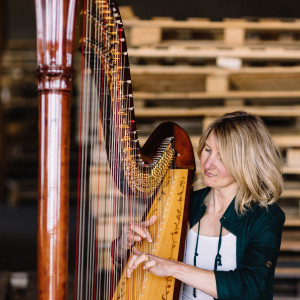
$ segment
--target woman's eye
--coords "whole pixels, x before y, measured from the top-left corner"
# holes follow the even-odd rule
[[[207,152],[208,152],[212,151],[208,148],[203,149]]]

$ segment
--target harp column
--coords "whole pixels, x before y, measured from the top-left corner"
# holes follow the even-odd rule
[[[38,300],[55,300],[67,299],[68,257],[69,181],[69,164],[70,106],[72,83],[74,24],[76,0],[63,1],[59,0],[35,0],[37,28],[37,56],[38,68],[37,73],[39,97],[39,178],[38,205]]]

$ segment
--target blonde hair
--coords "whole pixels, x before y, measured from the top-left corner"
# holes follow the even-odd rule
[[[241,111],[225,114],[210,125],[201,136],[197,153],[199,158],[204,148],[206,139],[213,130],[215,132],[219,153],[223,163],[228,172],[232,175],[239,185],[239,190],[235,199],[235,208],[238,213],[244,214],[253,204],[257,203],[261,206],[267,206],[275,202],[281,194],[283,189],[282,162],[280,151],[273,141],[269,132],[260,117]]]

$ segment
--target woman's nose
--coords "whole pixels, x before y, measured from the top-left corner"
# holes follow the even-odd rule
[[[207,169],[210,169],[215,167],[215,158],[212,154],[211,156],[209,156],[205,162],[204,166],[206,170]]]

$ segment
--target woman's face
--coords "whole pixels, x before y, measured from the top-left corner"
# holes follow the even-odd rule
[[[218,148],[217,149],[216,136],[213,130],[209,135],[206,141],[205,146],[201,154],[200,159],[201,167],[201,171],[204,183],[206,185],[212,188],[224,188],[236,184],[236,181],[226,169],[221,160]]]

